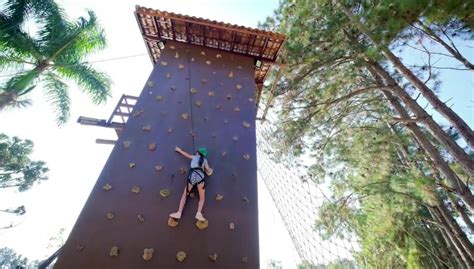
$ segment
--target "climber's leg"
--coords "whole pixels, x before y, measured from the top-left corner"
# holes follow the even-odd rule
[[[170,217],[177,219],[180,219],[181,217],[182,212],[186,203],[187,197],[189,193],[192,189],[192,185],[188,183],[187,182],[187,186],[184,189],[183,193],[180,200],[178,211],[174,213],[170,214]]]
[[[198,209],[195,218],[200,221],[204,221],[207,220],[203,217],[202,212],[203,207],[205,202],[205,183],[203,182],[197,185],[198,190],[199,194],[199,198]]]

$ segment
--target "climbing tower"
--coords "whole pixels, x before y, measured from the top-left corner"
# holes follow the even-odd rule
[[[187,16],[138,7],[134,13],[154,67],[139,97],[132,103],[119,103],[129,109],[128,113],[114,111],[115,115],[125,117],[122,123],[85,118],[79,119],[84,123],[114,128],[117,132],[118,138],[110,155],[58,258],[54,268],[259,268],[256,139],[255,124],[257,107],[263,86],[263,81],[284,40],[283,35]],[[204,215],[209,222],[197,222],[194,218],[199,197],[189,198],[182,217],[178,222],[168,217],[177,207],[186,182],[189,161],[173,151],[176,145],[193,154],[201,145],[209,149],[208,161],[215,173],[207,179]]]

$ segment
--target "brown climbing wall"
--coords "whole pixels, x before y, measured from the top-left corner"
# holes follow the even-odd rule
[[[70,235],[54,268],[259,268],[256,165],[255,114],[255,92],[253,62],[252,58],[203,47],[169,41],[144,88],[134,109],[134,116],[129,119]],[[173,228],[168,226],[168,214],[176,210],[186,181],[186,174],[181,170],[189,168],[189,162],[174,151],[175,144],[190,152],[201,146],[207,147],[210,153],[208,159],[215,172],[207,181],[204,214],[210,225],[204,230],[198,230],[194,216],[197,206],[197,197],[189,199],[179,224]]]

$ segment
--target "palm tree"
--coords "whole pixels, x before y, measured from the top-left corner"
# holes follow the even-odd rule
[[[41,83],[49,101],[54,107],[57,114],[57,121],[60,126],[67,121],[70,115],[70,102],[68,85],[62,80],[66,79],[74,81],[83,91],[90,95],[93,102],[97,104],[103,103],[110,95],[111,82],[107,75],[92,68],[84,59],[92,53],[105,48],[106,44],[104,31],[98,24],[97,18],[93,11],[88,11],[88,18],[81,17],[74,22],[69,21],[66,17],[63,10],[53,0],[7,0],[0,11],[0,71],[13,70],[17,72],[6,80],[4,84],[0,86],[0,110],[8,107],[29,104],[21,99]],[[24,30],[24,24],[34,22],[37,29],[36,33],[32,34]]]

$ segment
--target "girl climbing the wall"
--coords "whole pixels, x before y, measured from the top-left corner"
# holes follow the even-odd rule
[[[187,178],[187,183],[184,190],[180,200],[178,211],[171,214],[169,216],[175,219],[180,219],[184,207],[187,199],[187,198],[193,189],[196,185],[199,193],[199,198],[198,209],[195,218],[200,221],[204,221],[207,220],[203,217],[202,212],[205,200],[205,180],[206,176],[211,176],[213,172],[213,168],[210,168],[206,158],[208,154],[207,149],[202,147],[196,152],[196,155],[191,155],[184,151],[180,148],[176,146],[175,151],[179,153],[185,157],[191,160],[190,169]]]

